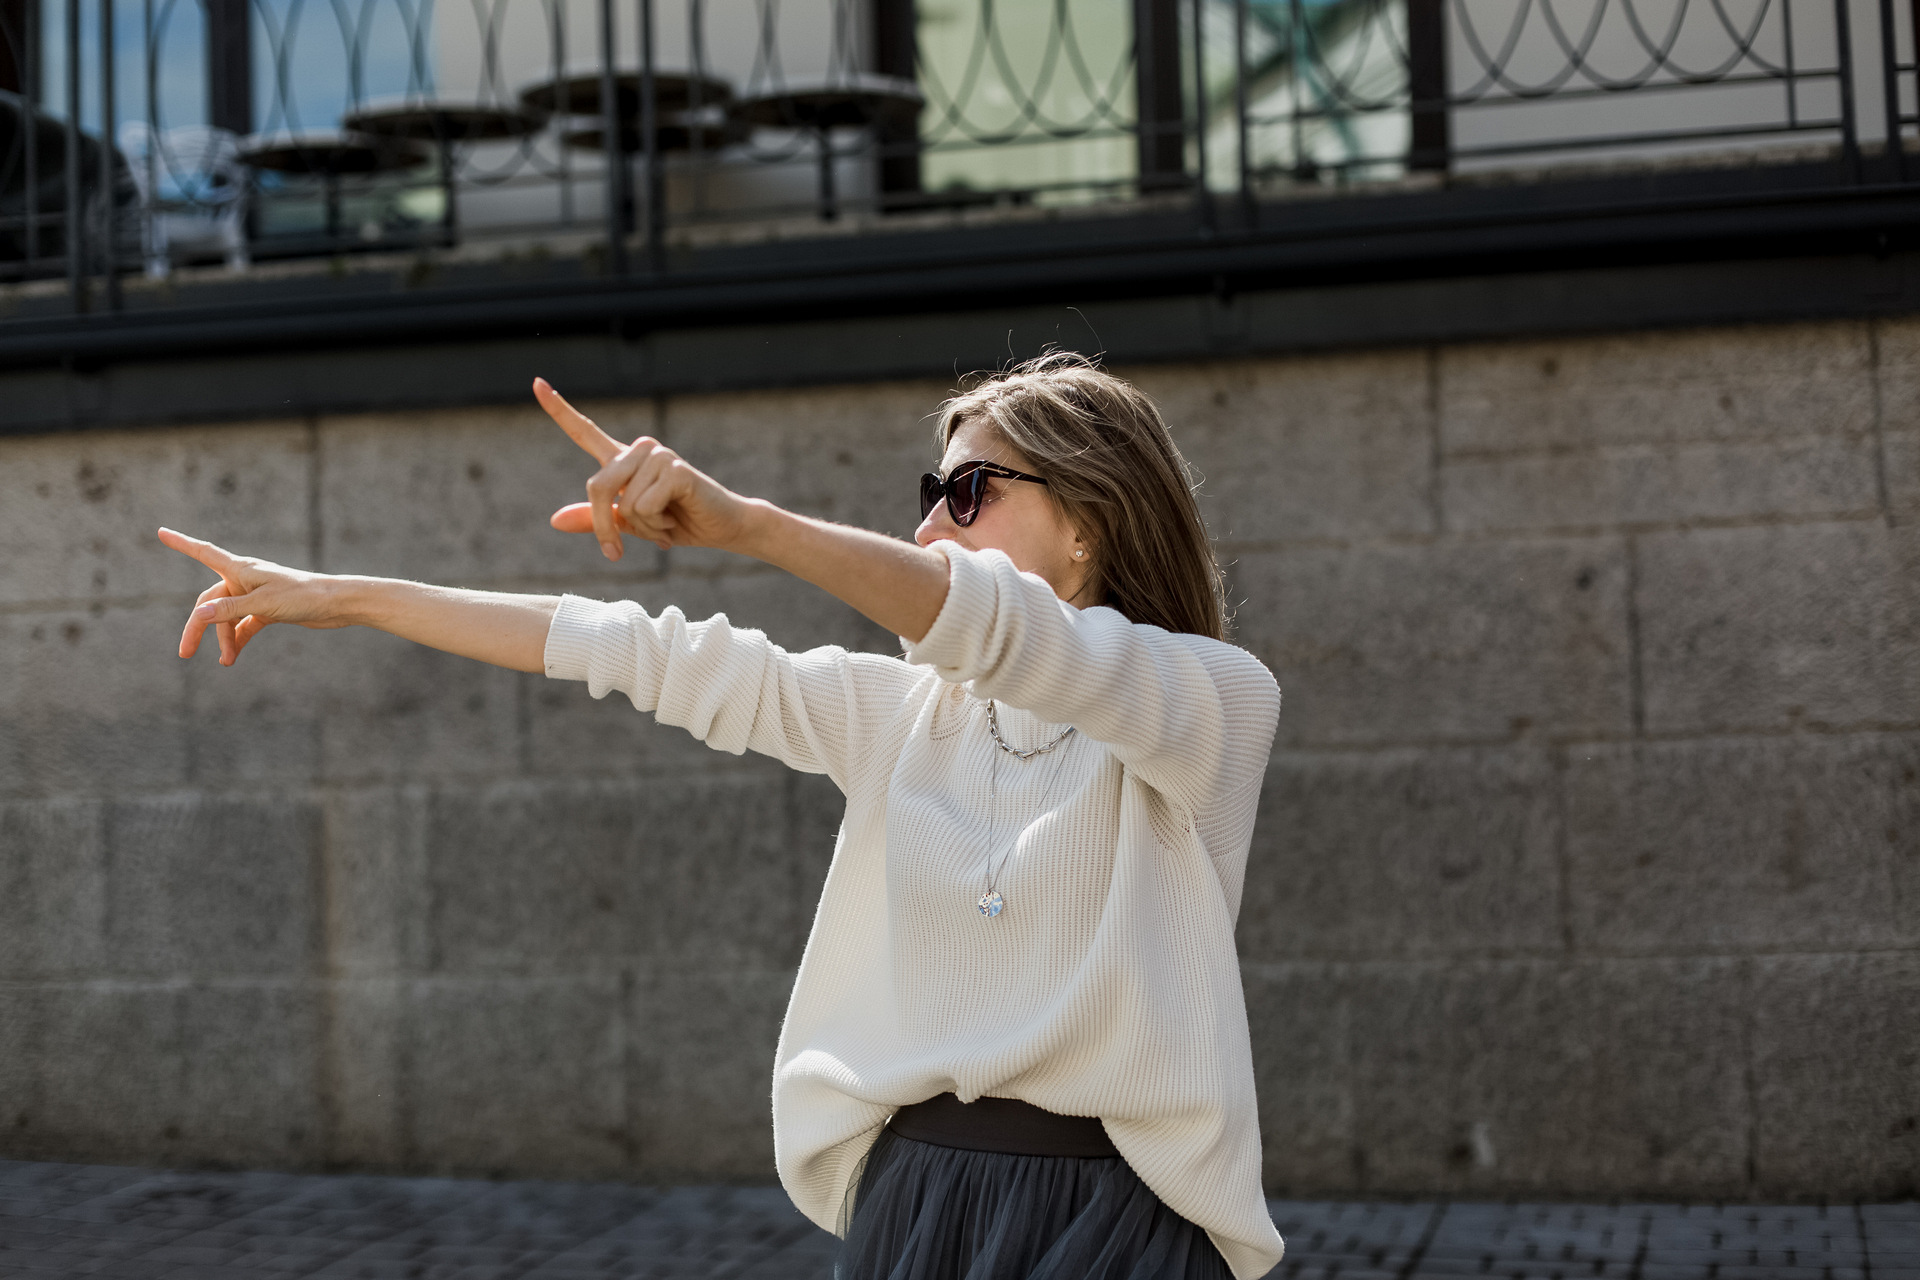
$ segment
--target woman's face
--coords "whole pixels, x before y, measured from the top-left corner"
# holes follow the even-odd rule
[[[1006,554],[1020,571],[1035,573],[1047,581],[1062,599],[1073,603],[1087,576],[1087,560],[1091,554],[1048,496],[1043,485],[993,476],[977,516],[966,529],[955,524],[945,502],[938,503],[918,527],[914,539],[923,548],[938,540],[950,540],[973,550],[996,549]],[[942,477],[967,460],[984,460],[1030,474],[1041,474],[1018,450],[1005,443],[984,419],[970,419],[954,431],[938,469]]]

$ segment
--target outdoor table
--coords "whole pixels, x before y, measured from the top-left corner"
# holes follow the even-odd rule
[[[716,150],[744,139],[744,132],[725,111],[733,98],[732,86],[721,78],[686,71],[657,69],[651,72],[654,152]],[[604,68],[569,73],[521,88],[518,100],[528,109],[581,118],[581,126],[563,130],[562,143],[565,147],[605,152],[609,113],[603,92]],[[614,70],[611,75],[613,87],[612,124],[618,129],[618,153],[624,158],[647,150],[648,139],[642,127],[647,105],[642,91],[646,78],[637,70]],[[649,170],[648,216],[658,217],[659,173]],[[609,164],[609,177],[626,167]],[[624,175],[614,180],[628,182]]]
[[[733,106],[734,118],[756,127],[807,130],[815,135],[819,159],[820,217],[826,221],[838,216],[830,132],[836,128],[897,129],[914,125],[925,100],[912,80],[863,72],[821,84],[798,85],[744,99]]]
[[[522,108],[545,115],[572,115],[605,116],[601,95],[602,74],[596,70],[566,75],[526,86],[518,95]],[[701,107],[725,106],[733,101],[732,87],[726,80],[679,71],[655,71],[653,75],[656,118]],[[622,70],[614,73],[617,116],[623,121],[638,121],[642,110],[642,76],[638,71]]]
[[[237,155],[240,162],[253,168],[291,174],[318,176],[325,180],[328,239],[339,237],[339,178],[344,175],[366,175],[415,167],[427,159],[427,152],[405,139],[382,139],[331,130],[289,134],[255,135],[242,141]]]
[[[456,143],[511,140],[536,134],[545,124],[545,113],[519,108],[482,103],[439,100],[404,100],[388,103],[378,103],[356,110],[342,118],[343,127],[352,132],[384,139],[431,144],[435,150],[443,196],[442,226],[447,244],[453,243],[457,221],[455,198],[453,150]]]
[[[721,111],[703,112],[700,119],[692,120],[693,112],[680,112],[655,127],[655,147],[657,151],[716,151],[744,140],[746,131]],[[571,148],[599,151],[604,149],[605,127],[595,125],[569,129],[562,133],[562,144]],[[632,154],[645,150],[643,132],[636,121],[625,120],[619,131],[619,147],[622,152]]]

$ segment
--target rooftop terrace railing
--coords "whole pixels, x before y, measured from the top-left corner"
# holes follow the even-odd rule
[[[576,254],[605,274],[668,270],[678,251],[753,236],[827,234],[1081,206],[1171,208],[1284,220],[1288,198],[1535,178],[1585,164],[1652,166],[1797,157],[1831,163],[1837,183],[1908,174],[1903,142],[1920,124],[1910,0],[998,0],[0,0],[0,281],[62,280],[76,310],[117,308],[125,275],[163,276],[193,263],[259,270],[267,261],[384,250]]]

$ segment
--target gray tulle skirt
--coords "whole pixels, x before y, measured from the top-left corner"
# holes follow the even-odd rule
[[[843,1217],[843,1241],[834,1280],[1231,1280],[1231,1272],[1203,1229],[1169,1209],[1121,1159],[1009,1154],[945,1147],[901,1136],[888,1127],[869,1152]]]

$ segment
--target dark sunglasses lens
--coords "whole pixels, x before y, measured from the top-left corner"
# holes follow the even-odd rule
[[[923,521],[942,499],[944,485],[935,473],[924,473],[920,483],[920,500],[921,516]]]
[[[978,515],[987,487],[988,477],[984,469],[976,467],[963,475],[949,478],[951,504],[956,524],[962,527],[970,526]]]

